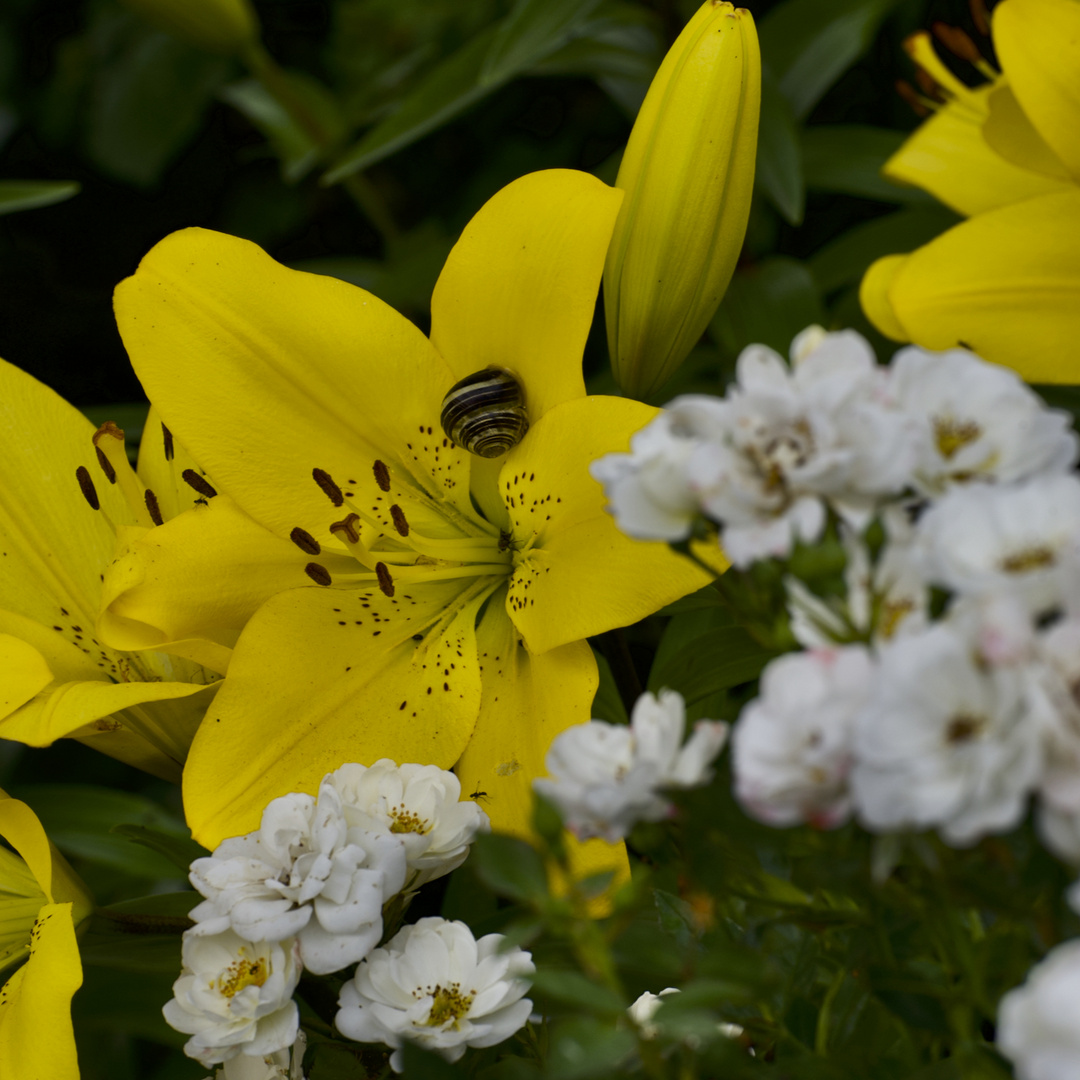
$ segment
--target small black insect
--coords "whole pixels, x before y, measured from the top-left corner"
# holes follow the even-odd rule
[[[478,787],[475,791],[469,795],[469,798],[475,801],[485,800],[490,798],[486,791],[481,791]]]

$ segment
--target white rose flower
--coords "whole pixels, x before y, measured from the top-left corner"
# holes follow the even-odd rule
[[[292,997],[302,970],[297,939],[252,943],[227,930],[221,933],[207,933],[203,924],[184,932],[182,947],[183,972],[173,986],[174,998],[163,1007],[164,1018],[175,1029],[191,1036],[184,1048],[187,1055],[207,1066],[223,1062],[242,1053],[258,1059],[289,1047],[297,1039],[299,1015]]]
[[[910,346],[897,352],[890,365],[890,389],[899,406],[919,421],[919,456],[913,479],[920,493],[934,498],[954,484],[979,480],[1009,483],[1041,475],[1066,473],[1076,461],[1078,445],[1068,414],[1048,408],[1013,371],[990,364],[961,349],[934,353]]]
[[[641,1037],[645,1039],[654,1039],[659,1032],[657,1026],[651,1022],[661,1004],[664,997],[681,992],[678,988],[670,987],[661,990],[658,995],[647,991],[643,993],[628,1007],[627,1012],[630,1018],[639,1029]]]
[[[1033,790],[1042,769],[1041,722],[1033,713],[1026,691],[1027,673],[1014,667],[985,668],[975,662],[973,645],[947,624],[937,624],[924,633],[900,639],[882,650],[871,699],[856,721],[854,765],[850,780],[855,810],[865,826],[875,831],[938,827],[947,841],[956,845],[970,844],[986,833],[1013,827],[1023,815],[1026,796]]]
[[[533,780],[534,789],[558,805],[569,830],[582,840],[600,836],[612,843],[624,838],[638,821],[659,821],[671,811],[670,803],[660,794],[664,788],[697,786],[711,779],[711,765],[726,740],[727,724],[702,719],[684,745],[685,707],[681,694],[663,689],[658,697],[644,693],[635,704],[629,726],[596,721],[568,728],[553,740],[544,762],[550,777]]]
[[[908,418],[887,403],[882,375],[866,342],[851,331],[832,335],[813,328],[797,338],[792,352],[799,358],[793,371],[778,354],[763,346],[749,346],[737,360],[737,384],[729,389],[717,427],[722,439],[700,445],[689,460],[689,474],[707,514],[722,525],[724,550],[736,565],[744,566],[760,557],[788,555],[795,538],[810,542],[818,538],[825,521],[824,499],[859,528],[866,523],[880,497],[898,492],[907,484],[915,453]],[[669,408],[677,413],[683,400],[678,398]]]
[[[215,1073],[213,1080],[306,1080],[302,1070],[302,1064],[306,1046],[306,1035],[301,1028],[291,1049],[285,1049],[259,1057],[252,1057],[243,1053],[227,1060]]]
[[[1031,970],[1024,984],[1006,993],[999,1003],[996,1042],[998,1049],[1013,1063],[1018,1080],[1067,1080],[1080,1074],[1080,941],[1073,940],[1053,949],[1044,960]]]
[[[804,648],[828,648],[868,636],[875,642],[884,642],[899,634],[918,632],[927,624],[928,591],[906,535],[909,529],[897,514],[885,514],[890,539],[879,554],[876,564],[872,564],[866,544],[848,528],[841,528],[841,537],[847,558],[844,574],[846,596],[825,599],[811,592],[803,582],[791,575],[786,578],[787,606],[793,635]],[[893,539],[898,531],[903,539]]]
[[[694,520],[701,514],[699,498],[690,481],[688,467],[690,457],[716,424],[722,405],[717,399],[698,396],[681,399],[685,407],[677,412],[664,410],[648,425],[630,439],[630,454],[608,454],[590,464],[590,475],[603,485],[609,512],[615,516],[619,529],[630,536],[641,539],[676,541],[689,537]]]
[[[382,937],[382,905],[403,888],[406,871],[405,846],[399,838],[383,828],[374,831],[348,826],[337,790],[324,780],[317,800],[302,794],[285,795],[266,806],[259,832],[225,840],[210,857],[194,861],[189,880],[207,900],[191,911],[191,917],[215,931],[230,927],[241,936],[253,940],[279,940],[292,935],[299,937],[303,966],[320,975],[337,971],[362,958]]]
[[[916,544],[926,579],[961,594],[984,595],[995,592],[1012,593],[1021,599],[1032,613],[1075,607],[1080,581],[1080,481],[1071,476],[1040,477],[1017,486],[973,485],[952,489],[927,511],[918,523]]]
[[[1053,823],[1046,827],[1056,836],[1064,835],[1080,826],[1080,618],[1072,617],[1060,621],[1037,636],[1035,648],[1041,662],[1036,669],[1035,691],[1042,695],[1042,714],[1045,718],[1045,768],[1039,784],[1039,795],[1055,814],[1075,823],[1069,831]],[[1080,843],[1074,842],[1068,845],[1070,859],[1080,861]],[[1059,844],[1051,843],[1051,847],[1061,855]]]
[[[841,824],[848,816],[850,804],[847,779],[851,764],[855,718],[867,701],[874,676],[874,664],[864,647],[849,646],[786,655],[770,662],[761,678],[761,695],[743,709],[731,738],[735,793],[746,810],[761,821],[779,826],[809,823],[826,829]]]
[[[398,1073],[404,1067],[400,1047],[406,1039],[443,1055],[448,1061],[457,1061],[468,1047],[489,1047],[505,1040],[527,1023],[533,1003],[525,997],[535,968],[529,953],[515,946],[502,952],[503,935],[491,934],[476,940],[466,924],[430,916],[404,928],[384,946],[373,951],[358,967],[354,977],[342,986],[335,1026],[347,1037],[364,1043],[382,1043],[396,1049],[389,1062]]]
[[[359,764],[346,764],[328,776],[327,780],[339,794],[348,825],[372,831],[386,829],[403,843],[408,870],[406,888],[410,891],[453,870],[463,862],[478,831],[490,829],[490,822],[484,811],[471,800],[461,801],[460,782],[455,774],[432,765],[406,764],[399,766],[390,759],[381,759],[369,768]]]

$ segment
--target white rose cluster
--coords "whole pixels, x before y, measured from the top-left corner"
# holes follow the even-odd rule
[[[196,924],[183,935],[183,971],[163,1012],[172,1027],[191,1036],[184,1051],[206,1065],[223,1064],[223,1080],[302,1076],[303,1042],[297,1044],[299,1015],[292,997],[304,969],[320,976],[340,971],[370,956],[382,938],[384,906],[461,865],[477,832],[490,828],[487,816],[473,801],[463,800],[457,776],[431,765],[397,764],[384,758],[369,767],[349,763],[323,778],[316,796],[294,793],[270,801],[256,832],[224,840],[211,855],[193,862],[189,879],[205,899],[189,913]],[[464,925],[455,923],[454,939],[463,951]],[[496,951],[495,938],[482,940],[488,953]],[[455,1044],[449,1034],[439,1046]]]
[[[567,827],[580,841],[598,837],[612,843],[622,840],[638,821],[659,821],[671,812],[671,805],[663,794],[664,789],[694,787],[708,782],[712,775],[709,767],[724,746],[729,726],[709,719],[698,721],[689,739],[683,742],[686,724],[685,707],[681,694],[663,689],[658,696],[646,692],[636,701],[629,726],[596,720],[568,728],[553,740],[544,762],[550,777],[533,780],[534,789],[557,805]]]
[[[1068,415],[1048,408],[1013,372],[990,365],[963,349],[934,353],[909,346],[881,367],[861,336],[812,327],[794,340],[789,364],[768,348],[751,346],[738,359],[736,381],[724,397],[682,396],[631,441],[631,453],[610,455],[592,464],[620,527],[631,535],[679,542],[694,534],[696,522],[710,521],[735,567],[790,556],[796,543],[813,544],[831,522],[847,553],[843,595],[820,596],[792,573],[785,580],[792,631],[807,651],[779,658],[765,670],[759,698],[745,707],[732,735],[736,793],[748,811],[769,824],[838,825],[852,815],[873,831],[937,828],[948,842],[962,845],[1016,825],[1036,795],[1042,836],[1057,853],[1080,863],[1080,482],[1073,471],[1080,449]],[[881,526],[872,544],[865,530],[872,519]]]
[[[858,334],[809,328],[793,342],[790,365],[764,346],[747,348],[737,362],[737,380],[724,398],[680,397],[632,441],[631,454],[607,456],[592,465],[621,527],[633,535],[682,541],[702,518],[718,527],[721,544],[736,567],[791,554],[796,541],[812,545],[830,525],[847,554],[842,595],[822,595],[790,572],[785,581],[791,629],[806,651],[782,656],[765,668],[759,697],[744,708],[731,737],[736,794],[747,811],[769,824],[832,827],[852,817],[874,831],[934,829],[956,846],[1016,826],[1035,796],[1043,838],[1058,855],[1080,862],[1080,481],[1074,472],[1079,443],[1067,415],[1048,408],[1017,376],[960,349],[937,354],[907,347],[881,367]],[[620,835],[620,815],[600,805],[612,786],[593,757],[617,759],[621,788],[635,787],[625,730],[590,750],[586,739],[552,763],[593,786],[577,800],[610,825],[589,835]]]

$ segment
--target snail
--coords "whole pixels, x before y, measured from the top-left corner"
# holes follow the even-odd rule
[[[513,373],[501,367],[489,366],[462,379],[453,385],[444,397],[440,418],[444,432],[458,446],[481,457],[494,458],[505,453],[523,438],[529,426],[525,405],[523,388]]]

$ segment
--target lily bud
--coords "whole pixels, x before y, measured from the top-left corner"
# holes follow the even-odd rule
[[[249,0],[125,0],[128,6],[156,26],[182,40],[209,51],[223,53],[236,53],[257,39],[259,30],[258,22]]]
[[[656,390],[671,376],[697,342],[724,295],[744,240],[752,195],[760,104],[761,63],[756,29],[749,11],[720,0],[706,0],[670,49],[650,87],[631,134],[615,185],[626,192],[610,245],[603,279],[609,348],[616,380],[627,394],[643,398]]]

